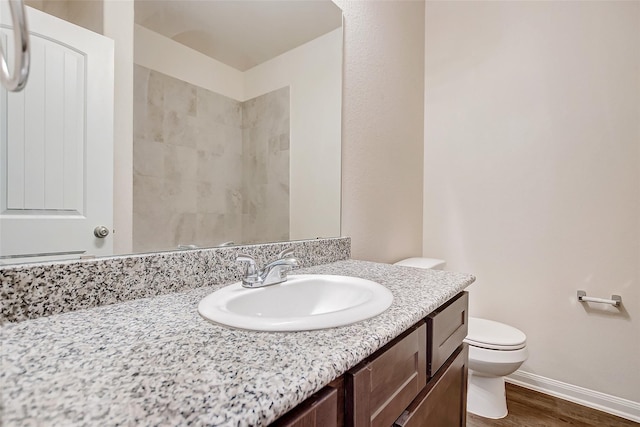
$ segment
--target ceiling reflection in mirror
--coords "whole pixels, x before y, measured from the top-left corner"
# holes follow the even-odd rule
[[[133,114],[130,118],[133,129],[132,171],[112,170],[116,184],[119,174],[126,173],[132,182],[132,210],[115,213],[131,219],[133,234],[123,236],[113,224],[94,224],[90,227],[104,225],[113,231],[103,240],[118,239],[128,242],[134,253],[336,236],[340,234],[340,157],[342,62],[342,11],[330,1],[172,1],[138,0],[134,3],[135,16],[133,46]],[[95,2],[32,0],[26,4],[100,33],[102,29]],[[4,236],[0,248],[1,264],[42,260],[36,257],[12,258],[6,256]],[[81,255],[110,255],[95,249],[96,236],[91,236],[95,247],[82,248]],[[49,253],[46,245],[36,245],[31,254]],[[78,251],[63,258],[76,258]]]

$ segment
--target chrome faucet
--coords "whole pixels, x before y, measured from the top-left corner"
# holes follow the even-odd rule
[[[286,249],[281,252],[276,260],[268,264],[261,270],[258,269],[257,264],[254,258],[248,255],[243,254],[239,254],[236,259],[237,262],[243,262],[247,263],[244,276],[242,279],[242,286],[248,288],[257,288],[281,283],[287,280],[287,274],[293,267],[297,267],[298,263],[297,259],[293,257],[293,249]]]

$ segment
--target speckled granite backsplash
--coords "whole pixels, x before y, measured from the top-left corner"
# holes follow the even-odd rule
[[[61,313],[159,295],[239,280],[243,271],[242,266],[234,261],[238,253],[243,253],[255,257],[260,267],[275,259],[279,252],[287,248],[293,248],[301,268],[350,259],[350,237],[336,238],[181,251],[104,258],[100,259],[8,266],[0,267],[0,323],[21,321]]]

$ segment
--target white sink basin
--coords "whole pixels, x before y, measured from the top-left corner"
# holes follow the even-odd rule
[[[255,289],[243,288],[239,282],[216,291],[204,298],[198,305],[198,311],[205,318],[213,322],[237,328],[264,331],[295,331],[321,329],[346,325],[373,317],[383,312],[392,304],[393,296],[388,289],[373,281],[353,277],[330,275],[290,275],[287,282]]]

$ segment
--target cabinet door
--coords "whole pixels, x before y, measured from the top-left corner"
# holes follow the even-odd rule
[[[468,351],[467,344],[463,344],[450,358],[443,366],[436,375],[396,422],[395,427],[466,427],[466,407],[468,364]]]
[[[402,336],[378,352],[372,357],[345,374],[346,391],[345,422],[346,426],[365,427],[389,427],[426,385],[426,325],[422,321],[409,330]]]
[[[270,426],[275,427],[338,427],[339,402],[338,399],[339,394],[338,389],[327,386],[276,421]]]
[[[427,355],[428,361],[427,374],[430,379],[461,345],[468,332],[468,292],[462,292],[427,317]]]

